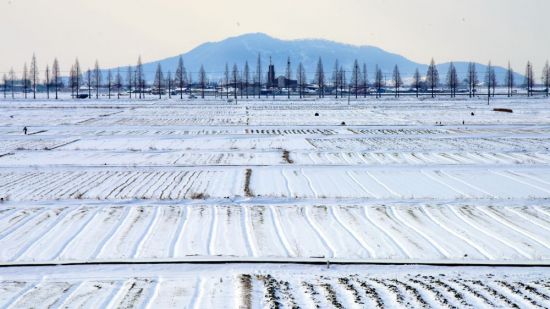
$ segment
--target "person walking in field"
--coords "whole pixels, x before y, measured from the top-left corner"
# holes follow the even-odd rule
[[[28,128],[27,130],[27,128],[26,125],[23,129],[24,134],[27,135]]]

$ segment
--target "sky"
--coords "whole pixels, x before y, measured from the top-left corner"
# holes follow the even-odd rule
[[[200,44],[246,33],[261,32],[283,39],[320,38],[357,45],[372,45],[404,56],[416,62],[427,63],[433,57],[438,62],[467,60],[487,63],[490,59],[495,64],[505,66],[509,60],[517,71],[522,71],[528,59],[534,63],[538,75],[544,63],[550,56],[550,26],[545,21],[550,13],[550,0],[268,0],[199,0],[0,0],[0,73],[7,72],[11,67],[20,72],[24,62],[29,62],[35,52],[40,66],[44,67],[58,57],[62,70],[67,70],[77,56],[83,68],[91,67],[97,58],[102,68],[134,64],[140,54],[144,62],[157,60],[187,52]]]

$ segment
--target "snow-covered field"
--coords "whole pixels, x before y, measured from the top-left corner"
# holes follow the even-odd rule
[[[0,233],[0,307],[62,306],[111,307],[202,307],[269,306],[279,301],[284,307],[322,307],[405,306],[550,307],[550,189],[550,99],[498,99],[488,107],[484,101],[374,100],[347,103],[328,99],[319,101],[248,101],[229,104],[221,101],[125,100],[0,101]],[[284,262],[307,263],[328,261],[333,263],[438,264],[442,266],[350,266],[280,265]],[[215,265],[219,262],[269,262],[274,264]],[[450,267],[443,264],[486,264],[494,267]],[[513,114],[493,111],[494,107],[513,108]],[[537,265],[542,268],[514,269],[511,265]],[[21,133],[24,125],[29,128],[29,135]],[[111,262],[139,264],[104,265]],[[49,264],[79,264],[54,267]]]
[[[236,205],[232,203],[179,205],[175,203],[151,205],[147,203],[122,203],[111,205],[100,203],[64,203],[60,206],[38,205],[23,207],[5,207],[0,215],[0,264],[17,264],[26,262],[59,263],[98,261],[194,261],[204,259],[239,260],[348,261],[390,262],[394,260],[415,262],[474,262],[522,264],[547,263],[550,258],[550,207],[527,203],[518,206],[487,202],[470,201],[465,204],[429,203],[325,205],[321,199],[311,204],[248,204]]]
[[[420,308],[424,307],[443,308],[490,308],[494,307],[511,308],[545,308],[550,300],[550,273],[547,268],[509,268],[505,270],[486,267],[459,267],[455,268],[408,266],[344,266],[302,265],[243,264],[239,265],[156,265],[124,266],[116,265],[43,267],[39,269],[18,268],[0,269],[0,306],[7,305],[12,308],[25,308],[34,306],[60,308],[70,307],[93,308],[307,308]]]

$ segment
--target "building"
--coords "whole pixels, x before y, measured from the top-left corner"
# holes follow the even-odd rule
[[[277,78],[277,84],[276,84],[278,88],[290,88],[294,89],[298,87],[298,83],[297,80],[289,79],[282,75]]]

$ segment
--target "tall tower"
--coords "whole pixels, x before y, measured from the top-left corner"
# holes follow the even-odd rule
[[[268,69],[267,87],[269,88],[274,87],[277,85],[275,78],[275,71],[274,66],[272,63],[271,57],[270,56],[270,61]]]

